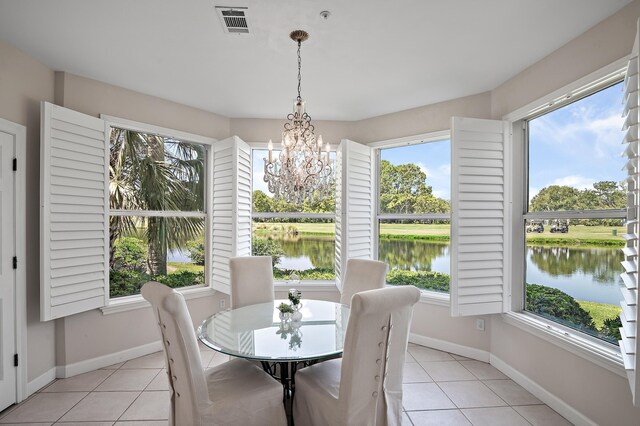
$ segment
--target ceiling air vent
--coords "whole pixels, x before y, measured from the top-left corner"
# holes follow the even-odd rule
[[[250,33],[248,25],[247,16],[248,7],[237,7],[215,6],[216,10],[222,22],[224,31],[231,34],[248,34]]]

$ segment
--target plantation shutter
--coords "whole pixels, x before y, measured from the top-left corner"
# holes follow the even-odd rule
[[[43,102],[41,108],[41,320],[46,321],[105,306],[109,297],[109,281],[108,186],[109,133],[106,123],[102,120],[48,103]]]
[[[624,259],[622,263],[624,271],[621,275],[624,284],[621,288],[623,299],[621,303],[622,311],[620,318],[622,326],[620,330],[621,336],[619,343],[621,353],[630,384],[634,406],[640,406],[640,381],[636,379],[639,363],[637,354],[639,348],[637,334],[638,312],[637,308],[638,292],[638,253],[639,245],[638,240],[640,232],[638,221],[640,217],[639,211],[640,201],[640,165],[638,161],[638,157],[640,150],[638,136],[638,103],[639,97],[638,67],[638,33],[636,37],[625,80],[625,91],[623,117],[625,118],[623,130],[626,132],[623,141],[625,148],[623,154],[628,160],[626,167],[628,174],[627,182],[628,188],[628,206],[625,238],[627,243],[623,249]]]
[[[251,250],[252,173],[251,164],[251,148],[236,135],[213,144],[212,209],[212,287],[216,290],[230,295],[230,281],[229,258],[237,256],[251,256]]]
[[[371,147],[348,140],[342,140],[336,155],[336,216],[335,223],[336,243],[335,262],[337,287],[341,290],[347,259],[373,259],[375,254],[374,225],[374,211],[376,203],[374,196],[374,182],[373,167],[374,155]]]
[[[452,178],[451,269],[451,316],[463,316],[498,313],[506,311],[508,300],[507,282],[509,263],[510,239],[507,224],[509,216],[509,206],[507,199],[510,189],[507,167],[510,147],[510,132],[508,122],[470,118],[452,117]]]

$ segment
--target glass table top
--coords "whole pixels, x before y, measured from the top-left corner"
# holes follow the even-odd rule
[[[299,361],[325,358],[341,354],[350,311],[348,306],[332,302],[303,299],[301,309],[302,321],[281,321],[277,307],[283,300],[247,306],[220,312],[206,319],[198,328],[198,337],[205,345],[217,351],[233,356],[258,360]]]

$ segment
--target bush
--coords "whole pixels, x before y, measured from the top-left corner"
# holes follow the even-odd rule
[[[447,274],[437,272],[425,271],[420,271],[402,270],[394,269],[387,274],[386,280],[389,285],[413,285],[418,288],[428,290],[449,293],[449,288],[450,276]]]
[[[526,284],[526,310],[532,312],[548,317],[568,322],[579,329],[592,333],[596,333],[595,325],[590,314],[580,306],[574,298],[563,292],[557,289],[535,284]]]
[[[120,271],[134,271],[142,273],[146,272],[147,262],[147,248],[144,242],[140,239],[133,237],[120,237],[114,241],[114,261],[110,268]]]
[[[274,267],[274,279],[279,280],[289,280],[291,275],[294,273],[297,274],[300,280],[331,280],[335,279],[335,273],[334,269],[330,268],[314,268],[301,271],[295,270],[282,270]]]
[[[166,275],[161,275],[154,277],[154,280],[161,283],[173,288],[185,287],[194,285],[203,284],[205,283],[204,272],[194,272],[185,270]]]
[[[623,326],[619,317],[611,318],[605,319],[602,327],[599,331],[605,338],[614,339],[617,341],[621,340],[621,336],[619,328]]]
[[[195,240],[187,242],[187,247],[189,251],[189,256],[192,262],[197,265],[203,266],[205,263],[205,254],[204,239],[199,240]]]
[[[277,241],[271,239],[259,238],[254,238],[252,246],[252,256],[272,256],[272,265],[275,266],[279,261],[281,257],[285,254],[283,249]]]
[[[150,281],[150,277],[145,273],[136,271],[120,270],[111,269],[109,277],[110,285],[110,297],[126,296],[140,293],[140,289],[146,282]]]

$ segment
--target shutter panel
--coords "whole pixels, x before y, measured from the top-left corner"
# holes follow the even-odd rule
[[[510,216],[508,198],[510,191],[507,167],[509,163],[510,133],[508,122],[479,119],[452,117],[452,184],[451,261],[451,316],[465,316],[505,312],[508,304],[507,278],[509,274],[510,237],[507,224]],[[477,196],[480,194],[493,194],[485,199]]]
[[[108,197],[109,173],[108,169],[109,149],[109,131],[105,121],[48,103],[43,102],[41,111],[41,320],[46,321],[105,306],[109,297],[109,270]]]
[[[622,325],[620,329],[621,337],[619,344],[621,353],[630,384],[634,405],[640,406],[640,383],[637,379],[637,373],[639,365],[637,332],[638,314],[637,306],[638,294],[638,252],[639,244],[638,240],[640,232],[638,221],[639,217],[640,195],[639,183],[640,165],[638,161],[639,145],[638,136],[639,94],[638,71],[638,33],[636,39],[625,79],[625,99],[623,112],[625,137],[623,139],[624,150],[623,155],[628,161],[625,167],[628,173],[628,206],[625,239],[626,243],[623,249],[624,259],[622,263],[624,270],[621,277],[624,284],[621,288],[623,295],[621,306],[623,311],[620,316]]]
[[[374,154],[371,147],[348,140],[342,140],[336,156],[336,218],[335,222],[336,236],[336,283],[341,290],[347,259],[375,259],[374,220],[374,211],[376,204],[374,197],[374,177],[373,170]]]
[[[233,137],[214,143],[212,147],[213,152],[212,229],[212,287],[216,290],[230,295],[230,283],[229,258],[237,256],[251,256],[251,248],[252,173],[251,164],[251,151],[249,146],[238,137]]]

